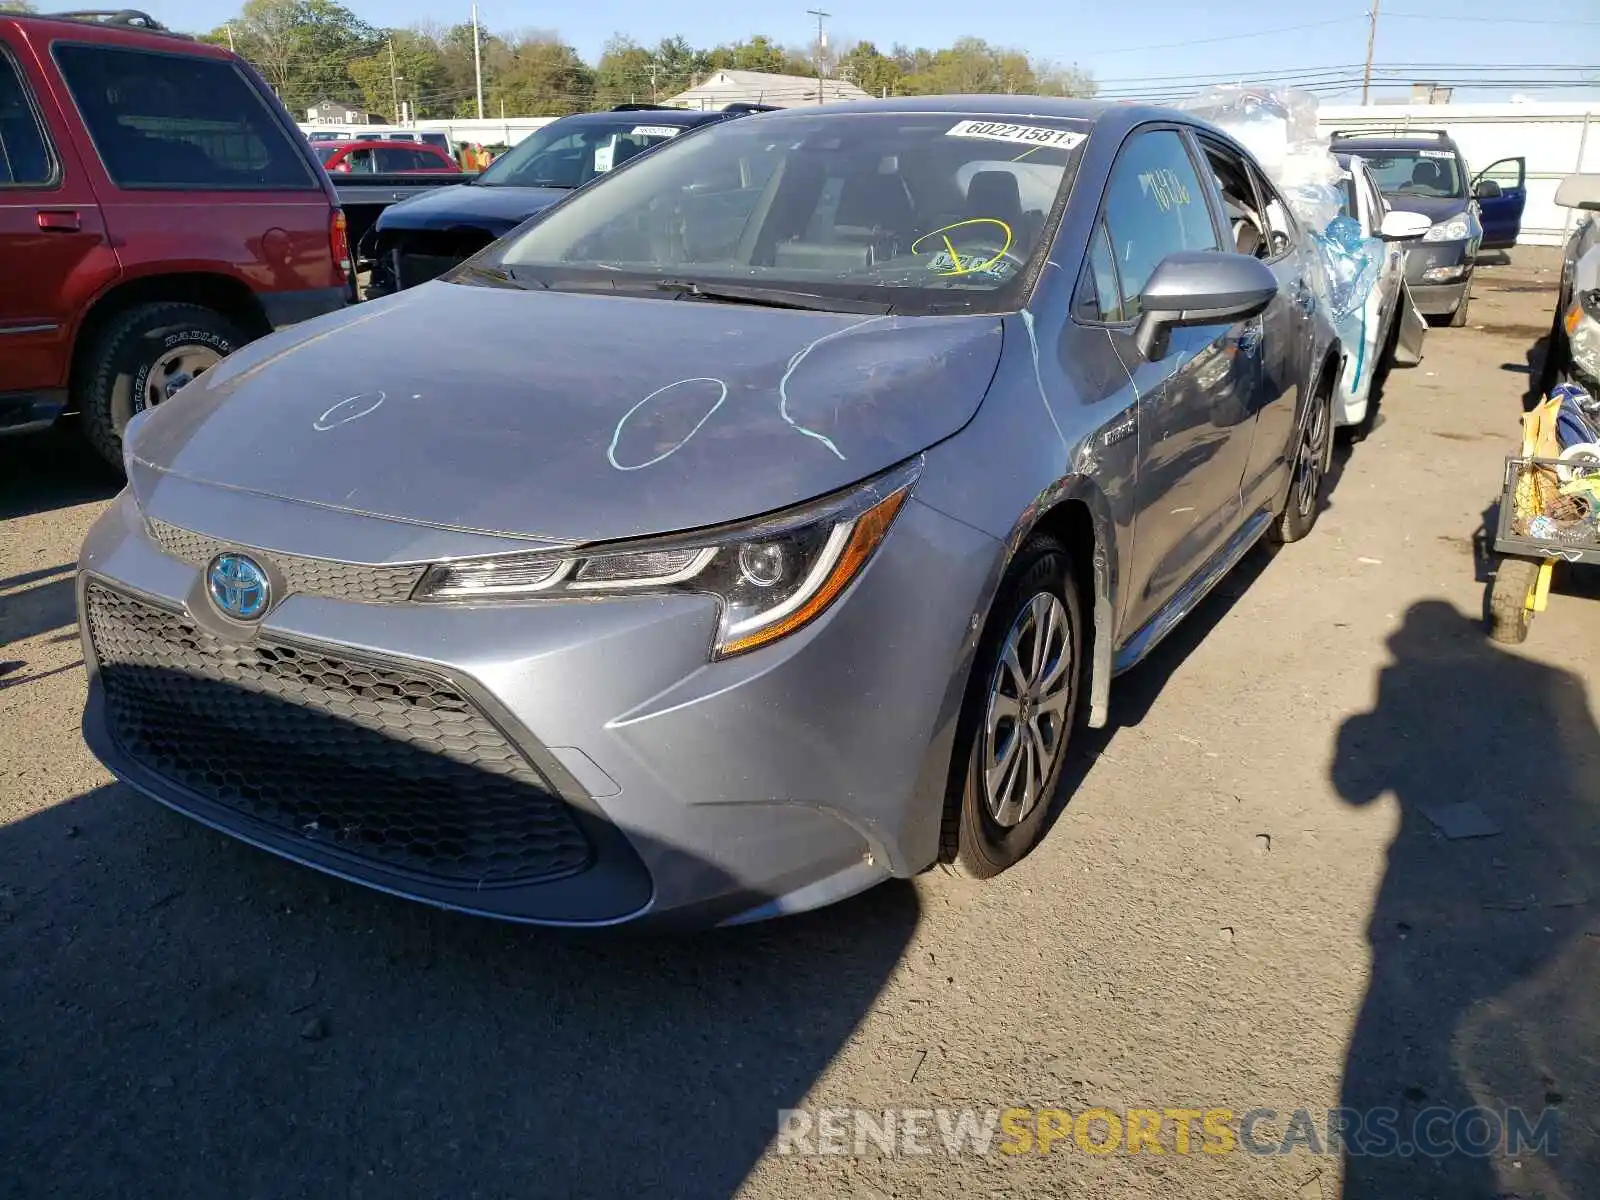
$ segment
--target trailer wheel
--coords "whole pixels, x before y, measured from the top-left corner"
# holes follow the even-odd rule
[[[1526,640],[1533,614],[1531,606],[1541,564],[1526,559],[1509,557],[1500,559],[1490,594],[1490,636],[1495,641],[1507,644],[1520,644]]]

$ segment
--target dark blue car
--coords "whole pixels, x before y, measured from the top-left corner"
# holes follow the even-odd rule
[[[1407,245],[1406,282],[1419,310],[1427,316],[1447,317],[1453,327],[1467,324],[1473,270],[1479,250],[1511,247],[1516,243],[1526,199],[1525,158],[1500,159],[1474,176],[1455,142],[1442,130],[1412,129],[1383,130],[1371,127],[1334,133],[1331,149],[1344,162],[1352,155],[1360,155],[1391,209],[1421,213],[1434,223],[1424,237]]]
[[[387,294],[433,279],[575,189],[607,173],[634,156],[664,144],[690,129],[762,109],[758,105],[733,105],[717,111],[700,112],[649,105],[625,105],[606,112],[573,115],[554,121],[519,143],[468,184],[431,190],[384,210],[376,224],[371,252],[375,263],[367,297]]]

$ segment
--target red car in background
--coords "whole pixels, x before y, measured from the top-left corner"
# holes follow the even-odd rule
[[[146,14],[126,9],[115,13],[35,14],[0,12],[0,436],[45,428],[64,410],[77,410],[82,431],[107,461],[120,466],[122,431],[134,414],[167,398],[230,352],[278,327],[338,309],[354,298],[346,226],[334,187],[284,107],[252,68],[231,51],[170,32]]]
[[[363,140],[315,144],[313,148],[329,173],[351,173],[404,174],[462,173],[459,164],[436,147],[425,143],[394,140]]]

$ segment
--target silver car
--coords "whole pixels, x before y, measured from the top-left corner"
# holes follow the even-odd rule
[[[170,806],[275,853],[374,887],[458,910],[547,924],[737,923],[811,908],[939,863],[984,878],[1015,864],[1044,834],[1074,723],[1105,724],[1114,676],[1137,663],[1258,540],[1304,538],[1324,492],[1341,350],[1317,301],[1309,240],[1244,150],[1218,132],[1172,111],[1023,97],[949,97],[778,111],[696,130],[550,208],[443,279],[255,342],[128,427],[127,488],[86,539],[77,581],[90,685],[84,730],[115,774]]]

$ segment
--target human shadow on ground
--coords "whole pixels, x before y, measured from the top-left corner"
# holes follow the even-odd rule
[[[1600,902],[1600,744],[1582,678],[1495,647],[1478,623],[1440,600],[1414,604],[1389,642],[1393,660],[1382,669],[1374,709],[1346,720],[1339,733],[1331,777],[1343,801],[1362,807],[1391,794],[1399,805],[1399,823],[1370,919],[1371,979],[1348,1049],[1340,1104],[1367,1116],[1392,1109],[1395,1136],[1385,1141],[1369,1125],[1356,1144],[1389,1152],[1346,1154],[1344,1200],[1474,1200],[1479,1197],[1595,1195],[1600,1172],[1600,1012],[1592,1004],[1600,982],[1595,905]],[[1533,1132],[1554,1130],[1553,1154],[1511,1146],[1509,1109],[1518,1109]],[[1497,1147],[1480,1154],[1493,1130],[1482,1110],[1501,1123]],[[1479,1121],[1458,1115],[1478,1108]]]

